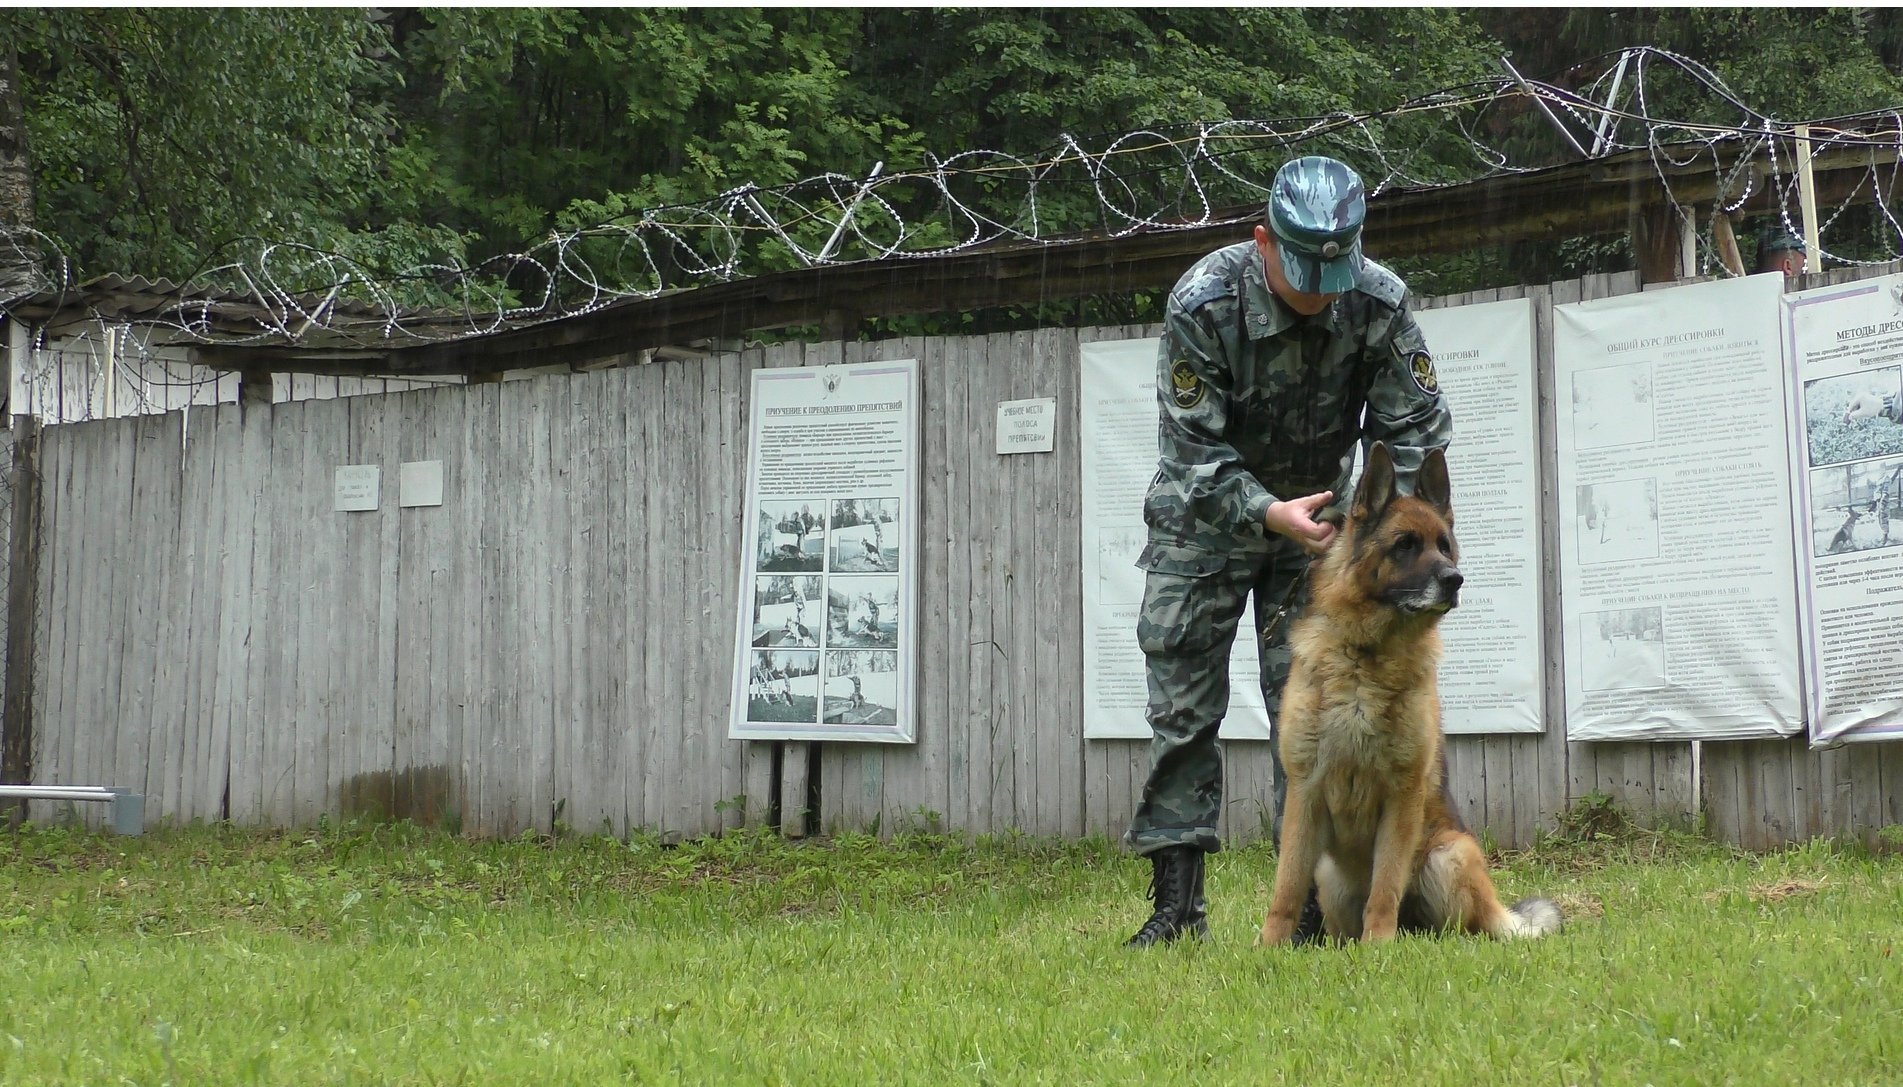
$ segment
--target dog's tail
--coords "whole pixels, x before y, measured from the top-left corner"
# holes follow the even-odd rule
[[[1503,931],[1494,934],[1502,938],[1515,939],[1535,938],[1559,932],[1563,925],[1563,915],[1557,904],[1550,899],[1543,897],[1530,897],[1519,901],[1505,910],[1507,921]]]

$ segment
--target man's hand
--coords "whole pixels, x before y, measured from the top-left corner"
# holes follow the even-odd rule
[[[1335,525],[1314,521],[1314,514],[1333,499],[1333,492],[1323,492],[1300,498],[1272,503],[1264,517],[1267,530],[1297,540],[1310,554],[1318,554],[1325,550],[1332,541],[1336,532]]]

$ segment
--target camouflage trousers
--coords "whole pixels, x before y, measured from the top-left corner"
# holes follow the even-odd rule
[[[1289,674],[1288,615],[1264,633],[1308,563],[1307,555],[1295,542],[1276,536],[1268,552],[1214,551],[1177,547],[1151,541],[1139,561],[1148,573],[1136,635],[1146,658],[1148,694],[1147,719],[1153,731],[1152,766],[1125,842],[1141,855],[1173,845],[1192,844],[1212,853],[1221,847],[1218,827],[1222,804],[1223,745],[1217,734],[1229,706],[1229,657],[1247,600],[1254,594],[1256,629],[1249,633],[1257,642],[1263,694],[1272,723],[1278,718],[1281,693]],[[1271,816],[1278,837],[1286,785],[1278,752],[1270,742],[1275,774]]]

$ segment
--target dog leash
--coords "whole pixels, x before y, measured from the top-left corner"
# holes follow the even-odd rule
[[[1315,561],[1311,560],[1305,563],[1300,574],[1291,582],[1274,611],[1263,625],[1260,637],[1261,643],[1266,646],[1295,608],[1298,597],[1306,585],[1310,569]]]

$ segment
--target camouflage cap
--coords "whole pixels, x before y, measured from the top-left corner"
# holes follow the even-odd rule
[[[1772,254],[1787,251],[1803,251],[1806,247],[1804,241],[1781,225],[1773,224],[1767,228],[1760,237],[1758,245],[1758,259],[1760,263]]]
[[[1364,184],[1354,170],[1338,160],[1321,156],[1308,156],[1285,163],[1272,182],[1267,212],[1268,225],[1275,234],[1283,271],[1294,289],[1307,293],[1341,293],[1354,287],[1362,264],[1360,237],[1365,214]]]

